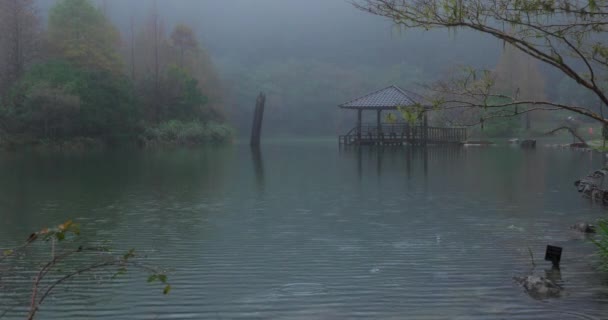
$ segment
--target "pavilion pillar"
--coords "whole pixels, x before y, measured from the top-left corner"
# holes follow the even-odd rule
[[[377,129],[379,135],[382,132],[381,117],[382,110],[378,110],[377,113]]]
[[[423,140],[422,144],[425,146],[427,145],[428,139],[428,112],[425,111],[424,113],[423,124],[423,130],[422,134],[423,136]]]
[[[358,113],[357,128],[357,135],[358,143],[361,143],[362,132],[362,110],[360,109],[358,109]]]

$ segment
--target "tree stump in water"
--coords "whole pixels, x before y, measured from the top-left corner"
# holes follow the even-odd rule
[[[256,107],[254,113],[253,123],[252,128],[251,141],[250,143],[252,147],[258,147],[260,144],[261,134],[263,119],[264,110],[265,106],[266,96],[264,93],[260,93],[257,99],[256,103]]]

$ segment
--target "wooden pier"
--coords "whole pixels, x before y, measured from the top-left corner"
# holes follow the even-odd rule
[[[432,127],[421,125],[397,124],[382,124],[379,130],[377,125],[364,125],[353,128],[348,134],[339,136],[339,145],[385,145],[389,146],[402,145],[452,144],[463,144],[467,139],[467,128],[448,128]]]

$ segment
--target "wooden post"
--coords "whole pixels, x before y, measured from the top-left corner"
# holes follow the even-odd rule
[[[378,144],[382,144],[384,139],[381,123],[381,114],[382,110],[378,110],[377,113],[377,134]]]
[[[357,129],[357,135],[359,145],[361,142],[362,134],[361,129],[362,131],[362,111],[360,108],[358,111]]]
[[[254,116],[252,130],[250,146],[254,147],[258,147],[260,144],[261,134],[263,119],[264,110],[265,106],[266,96],[264,93],[260,93],[257,99],[256,103],[256,107],[254,112]]]
[[[428,135],[428,113],[426,112],[424,112],[424,116],[423,133],[423,140],[422,144],[425,146],[427,145]]]

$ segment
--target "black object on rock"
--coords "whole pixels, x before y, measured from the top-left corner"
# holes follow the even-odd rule
[[[552,265],[556,268],[559,268],[559,266],[563,249],[560,247],[548,245],[546,250],[545,261],[550,261],[554,264]]]

